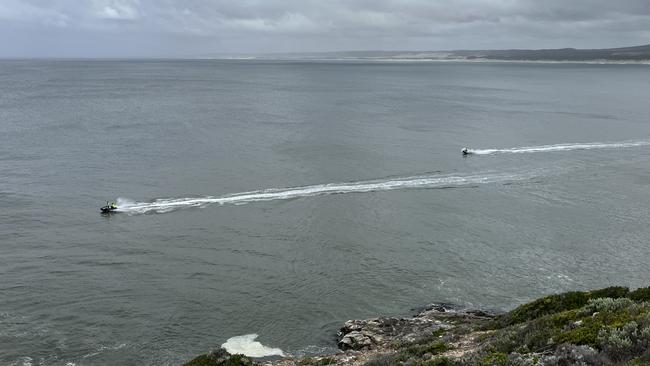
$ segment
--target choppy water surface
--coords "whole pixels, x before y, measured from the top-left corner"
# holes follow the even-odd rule
[[[334,346],[334,332],[344,320],[383,314],[406,314],[411,308],[437,300],[504,310],[545,293],[610,285],[647,286],[650,275],[650,120],[650,69],[645,65],[403,63],[236,61],[0,61],[0,365],[176,365],[221,343],[258,354],[311,354]],[[120,213],[101,216],[97,209],[107,200],[118,200]],[[464,158],[459,150],[466,145],[474,153]]]

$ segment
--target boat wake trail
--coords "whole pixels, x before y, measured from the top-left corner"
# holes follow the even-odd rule
[[[277,188],[245,192],[221,196],[210,196],[190,198],[181,198],[159,199],[152,202],[135,202],[125,199],[118,199],[118,212],[124,212],[133,214],[152,213],[163,213],[190,207],[203,207],[209,204],[231,204],[238,205],[262,201],[286,200],[297,198],[327,195],[384,191],[423,188],[439,188],[458,187],[481,184],[513,182],[533,178],[540,175],[532,172],[523,174],[491,173],[465,176],[443,175],[427,175],[342,183],[336,183],[287,188]]]
[[[650,146],[650,141],[628,141],[630,142],[608,143],[601,143],[597,142],[593,143],[573,143],[550,145],[524,147],[520,147],[501,149],[468,149],[469,154],[482,155],[505,154],[531,153],[563,151],[599,149],[617,149],[637,147],[646,146]]]

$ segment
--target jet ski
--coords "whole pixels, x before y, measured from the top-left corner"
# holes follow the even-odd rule
[[[110,213],[115,211],[119,208],[118,207],[115,203],[110,203],[110,205],[107,201],[107,204],[104,206],[100,208],[101,213]]]
[[[461,151],[464,157],[465,156],[472,154],[472,152],[468,147],[464,147]]]

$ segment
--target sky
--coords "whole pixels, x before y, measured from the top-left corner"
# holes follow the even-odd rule
[[[0,0],[0,57],[209,57],[222,55],[357,50],[421,50],[540,48],[601,48],[650,44],[650,0]]]

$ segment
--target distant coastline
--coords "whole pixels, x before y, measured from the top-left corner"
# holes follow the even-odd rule
[[[367,61],[401,61],[480,62],[528,62],[551,63],[583,63],[606,64],[650,64],[650,44],[641,46],[601,49],[577,49],[573,48],[551,49],[519,49],[497,50],[462,50],[440,51],[353,51],[298,53],[282,53],[253,55],[249,54],[224,57],[206,57],[204,58],[271,60],[302,60],[325,61],[329,60],[350,61],[358,60]]]

